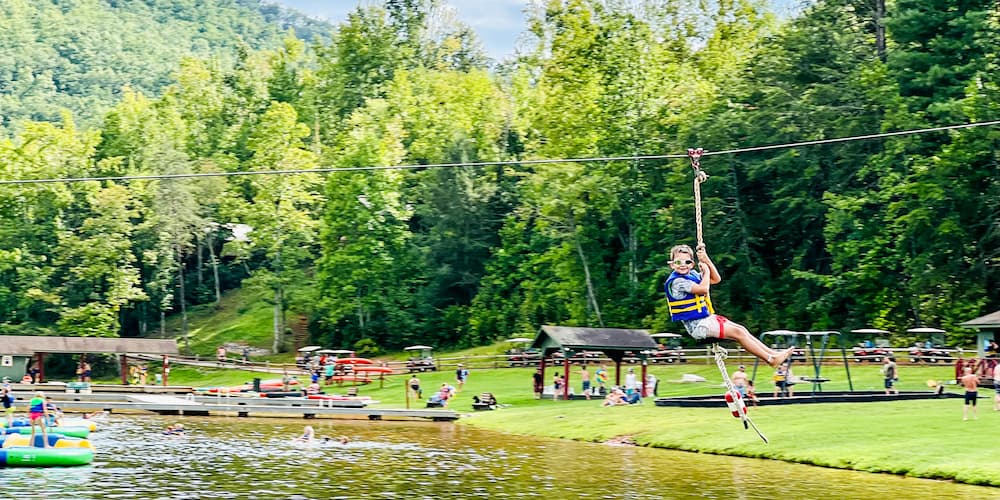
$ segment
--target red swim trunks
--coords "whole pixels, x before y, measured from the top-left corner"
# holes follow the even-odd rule
[[[724,334],[725,324],[728,320],[726,317],[716,314],[715,317],[718,322],[719,326],[719,334],[718,338],[721,339],[725,338]]]

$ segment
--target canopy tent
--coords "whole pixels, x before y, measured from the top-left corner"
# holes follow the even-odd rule
[[[646,351],[657,348],[656,342],[652,339],[648,330],[632,329],[574,327],[543,325],[530,347],[539,349],[542,354],[539,367],[544,381],[545,360],[556,352],[561,352],[564,360],[564,375],[566,382],[563,386],[563,396],[569,397],[569,377],[572,358],[575,353],[585,351],[600,351],[615,362],[615,385],[621,385],[621,363],[627,352],[631,352],[642,361],[642,368],[640,388],[645,397],[645,382],[647,367],[645,360],[647,356]]]

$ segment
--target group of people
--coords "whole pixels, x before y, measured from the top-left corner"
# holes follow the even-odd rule
[[[592,378],[586,363],[584,363],[578,372],[581,382],[582,393],[588,401],[593,396],[605,396],[605,403],[612,394],[615,388],[619,389],[626,395],[631,395],[634,391],[641,397],[644,388],[646,395],[656,395],[658,384],[657,378],[651,374],[647,375],[644,381],[640,382],[634,368],[629,368],[622,387],[616,387],[609,390],[608,385],[609,374],[605,365],[600,365],[596,370]],[[567,393],[571,396],[575,394],[572,388],[566,389],[566,377],[562,374],[556,373],[553,378],[552,388],[554,401],[560,399]],[[540,399],[545,391],[542,371],[540,368],[533,373],[533,389],[536,399]]]
[[[618,386],[613,386],[606,396],[602,404],[604,406],[613,406],[637,404],[641,403],[641,390],[636,388],[628,389],[624,389]]]
[[[51,397],[46,397],[42,391],[37,391],[29,402],[29,418],[31,429],[29,443],[35,444],[36,435],[41,434],[43,447],[48,448],[52,446],[49,444],[47,428],[51,426],[59,425],[62,415],[62,410],[52,401]],[[2,389],[4,407],[8,426],[13,425],[13,416],[15,409],[15,399],[9,387],[4,385]]]

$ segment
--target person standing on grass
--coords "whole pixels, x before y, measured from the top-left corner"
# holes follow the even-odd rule
[[[971,405],[972,408],[973,420],[977,419],[977,410],[976,405],[978,394],[978,376],[972,373],[972,367],[966,367],[963,375],[960,380],[965,389],[965,394],[963,410],[963,420],[968,420],[968,410]]]
[[[543,375],[541,370],[539,367],[534,373],[532,377],[533,379],[533,387],[535,395],[535,399],[541,399],[544,387],[543,379]]]
[[[884,382],[885,394],[889,396],[890,392],[898,395],[899,392],[894,383],[898,380],[898,368],[895,362],[895,358],[891,356],[886,357],[883,365],[881,371],[884,376]]]
[[[417,399],[422,399],[422,392],[420,379],[414,374],[408,382],[408,385],[413,396]]]
[[[746,398],[747,394],[747,389],[748,376],[745,370],[745,365],[739,365],[738,370],[732,374],[731,378],[734,388],[740,393],[743,398]]]
[[[467,379],[469,371],[464,368],[463,364],[459,363],[455,372],[457,388],[458,393],[459,391],[460,393]]]
[[[588,371],[585,362],[581,369],[580,374],[582,386],[582,390],[587,400],[591,400],[591,386],[590,375]]]

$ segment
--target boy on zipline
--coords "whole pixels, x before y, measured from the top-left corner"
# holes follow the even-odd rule
[[[736,341],[745,349],[772,367],[780,366],[792,353],[794,348],[789,348],[783,351],[776,351],[766,346],[743,326],[720,315],[716,315],[709,296],[710,286],[721,282],[721,277],[703,245],[699,245],[697,255],[700,272],[695,270],[694,253],[689,245],[677,245],[672,248],[670,266],[673,271],[664,284],[664,290],[667,297],[670,314],[673,321],[681,321],[690,335],[695,339],[702,340],[707,338],[728,339]]]

